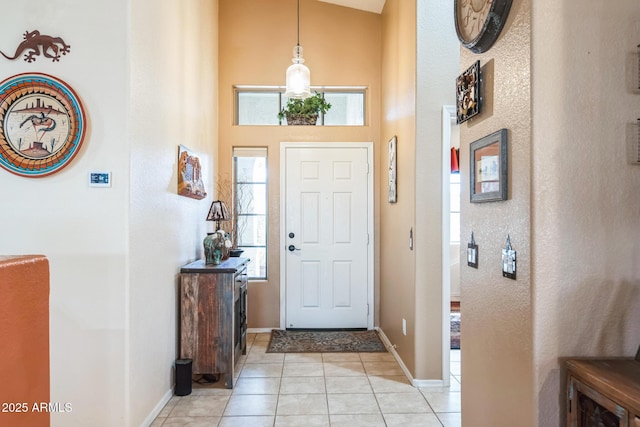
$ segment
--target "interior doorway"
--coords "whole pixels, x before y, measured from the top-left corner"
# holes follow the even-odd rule
[[[445,105],[442,110],[442,204],[442,253],[443,319],[443,377],[445,386],[450,386],[451,377],[460,374],[460,354],[459,350],[460,340],[459,332],[460,322],[460,248],[461,241],[460,230],[460,183],[459,160],[459,131],[456,121],[456,113],[455,106]],[[454,350],[456,341],[458,350]]]

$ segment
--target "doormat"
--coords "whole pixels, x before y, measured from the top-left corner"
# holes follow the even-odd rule
[[[375,330],[359,331],[299,331],[277,330],[272,330],[270,341],[266,351],[268,353],[301,353],[305,352],[312,353],[337,352],[386,352],[386,349]]]
[[[451,349],[460,349],[460,312],[452,312],[450,315],[450,335]]]

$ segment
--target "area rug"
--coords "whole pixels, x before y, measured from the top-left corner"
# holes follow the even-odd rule
[[[270,341],[266,351],[268,353],[298,353],[307,352],[311,353],[330,352],[385,352],[387,351],[378,334],[375,330],[359,331],[302,331],[272,330]]]
[[[451,349],[460,349],[460,312],[452,312],[450,316],[451,324],[450,328],[450,332],[451,338],[450,337],[451,345]]]

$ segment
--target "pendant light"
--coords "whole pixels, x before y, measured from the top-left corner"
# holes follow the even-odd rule
[[[293,64],[289,66],[286,72],[286,87],[285,96],[291,98],[298,98],[303,99],[311,96],[310,85],[310,69],[304,65],[303,49],[300,45],[300,0],[298,0],[297,21],[297,44],[293,50],[293,56],[292,60]]]

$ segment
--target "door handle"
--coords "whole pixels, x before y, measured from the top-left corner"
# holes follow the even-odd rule
[[[296,251],[300,251],[301,249],[295,247],[295,245],[289,245],[288,248],[289,251],[292,252]]]

